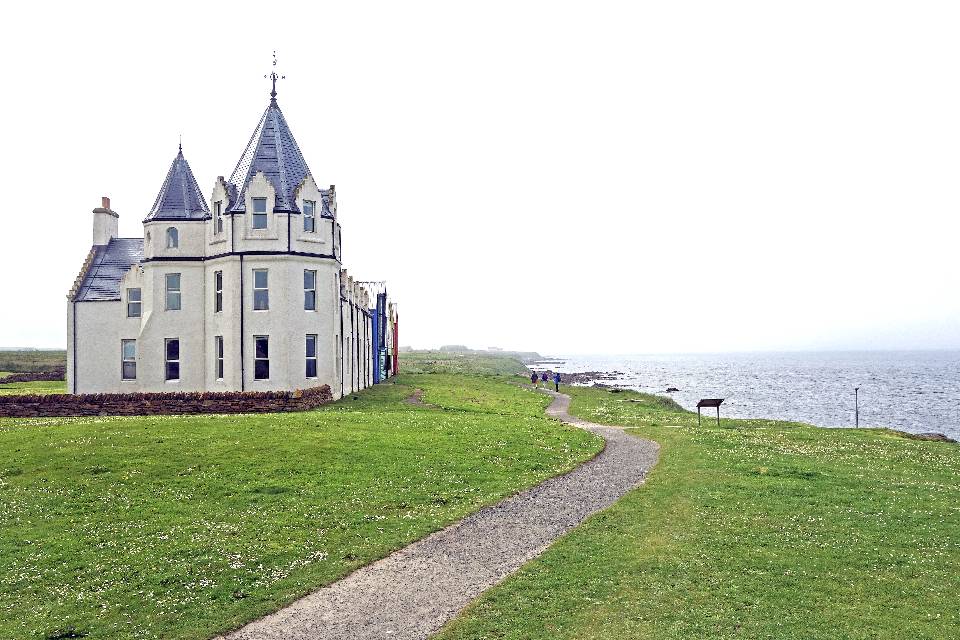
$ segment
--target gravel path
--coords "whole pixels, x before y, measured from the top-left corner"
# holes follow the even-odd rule
[[[482,510],[306,596],[283,609],[222,637],[229,640],[268,639],[425,639],[434,634],[482,592],[506,578],[592,514],[613,504],[628,491],[640,484],[657,461],[658,444],[632,436],[617,428],[592,424],[568,415],[569,396],[544,390],[554,398],[547,410],[547,414],[602,436],[607,442],[603,452],[564,476],[558,476]]]

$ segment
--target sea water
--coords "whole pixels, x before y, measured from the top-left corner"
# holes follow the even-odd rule
[[[960,351],[801,352],[601,356],[562,356],[563,364],[550,363],[545,366],[561,372],[616,371],[622,373],[608,383],[672,397],[685,408],[695,410],[700,398],[725,398],[720,416],[793,420],[828,427],[851,427],[855,425],[855,387],[859,387],[859,423],[861,427],[881,426],[912,432],[940,432],[960,441]],[[704,409],[705,416],[715,416],[715,409]],[[679,388],[678,392],[666,393],[668,387]]]

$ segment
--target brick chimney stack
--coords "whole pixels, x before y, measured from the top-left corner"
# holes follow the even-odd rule
[[[101,206],[93,210],[94,217],[93,226],[93,245],[107,245],[111,239],[118,237],[118,214],[110,209],[110,198],[104,195],[101,200]]]

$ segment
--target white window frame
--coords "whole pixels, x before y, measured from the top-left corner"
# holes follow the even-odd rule
[[[251,228],[255,230],[267,230],[269,222],[266,202],[267,204],[267,198],[252,198]],[[262,211],[257,211],[259,203],[262,203],[263,207]],[[262,226],[257,225],[258,220],[262,220]]]
[[[269,311],[269,269],[253,269],[253,311]],[[264,286],[258,286],[257,281],[257,277],[258,273],[263,273],[266,281]],[[259,302],[257,293],[263,292],[263,300]]]
[[[180,368],[181,361],[180,342],[179,338],[166,338],[164,341],[164,378],[166,382],[179,382],[181,373]],[[177,342],[177,355],[175,359],[170,358],[169,348],[172,342]],[[175,364],[177,368],[177,378],[170,377],[170,364]]]
[[[165,273],[165,310],[170,311],[178,311],[182,309],[182,298],[181,294],[182,278],[182,273]],[[171,287],[171,277],[176,276],[176,288]],[[175,295],[176,304],[171,306],[171,295]]]
[[[304,200],[303,205],[303,231],[309,233],[316,233],[316,201]]]
[[[224,379],[224,349],[223,336],[215,336],[215,368],[216,380],[221,381]]]
[[[223,233],[224,227],[223,222],[222,201],[216,201],[214,204],[214,233],[218,235]]]
[[[220,313],[223,309],[223,273],[221,269],[214,272],[214,313]]]
[[[121,339],[121,380],[129,381],[130,380],[137,380],[136,339]],[[126,346],[132,344],[133,348],[132,356],[128,357],[126,350]],[[127,376],[127,365],[132,364],[132,376]]]
[[[269,343],[269,335],[254,335],[254,380],[270,380],[270,366]],[[266,346],[265,355],[260,357],[257,350],[258,341],[263,340]],[[261,362],[266,362],[266,377],[259,376],[257,364]]]
[[[305,377],[308,379],[317,379],[318,375],[317,338],[318,340],[318,334],[307,334],[305,338]],[[313,375],[310,375],[309,369],[312,362],[313,366]],[[313,348],[312,350],[313,354],[311,357],[311,340]]]
[[[313,312],[317,310],[317,270],[304,269],[304,310]],[[307,288],[307,274],[312,274],[313,284],[312,288]]]
[[[179,247],[179,233],[177,227],[168,227],[166,230],[166,249],[174,249]]]
[[[127,302],[127,318],[138,318],[142,316],[142,291],[140,287],[126,288]],[[136,292],[136,299],[133,299],[133,292]],[[136,312],[132,313],[135,305]]]

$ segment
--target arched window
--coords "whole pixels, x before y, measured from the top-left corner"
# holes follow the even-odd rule
[[[174,227],[169,227],[166,232],[166,244],[167,248],[178,248],[178,230]]]

